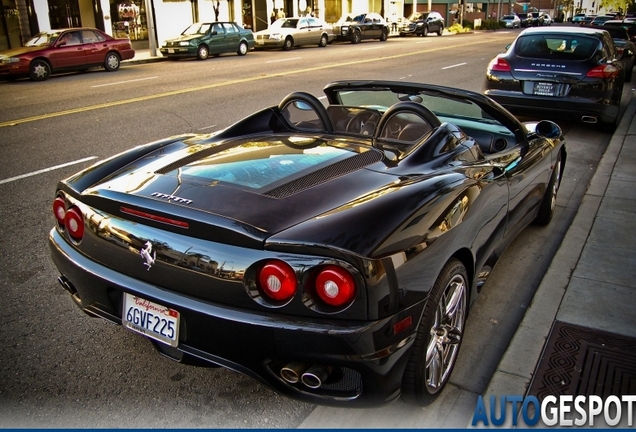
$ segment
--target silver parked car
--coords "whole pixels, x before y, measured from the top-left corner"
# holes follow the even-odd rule
[[[509,14],[511,15],[506,15],[501,18],[501,21],[505,23],[505,27],[508,28],[520,28],[521,26],[521,19],[515,14]]]
[[[277,20],[267,29],[255,33],[255,49],[275,48],[286,50],[291,50],[294,46],[309,45],[316,45],[320,47],[324,47],[334,39],[333,26],[313,17],[293,17],[291,18],[281,18]]]

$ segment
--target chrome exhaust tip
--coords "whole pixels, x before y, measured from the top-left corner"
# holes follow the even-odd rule
[[[319,388],[327,379],[332,370],[331,366],[316,365],[312,365],[306,372],[302,374],[301,379],[302,383],[306,386],[313,389]]]
[[[77,294],[77,291],[70,281],[64,276],[60,276],[59,278],[58,276],[58,281],[63,288],[69,292],[73,296]]]
[[[598,118],[595,116],[582,116],[581,119],[582,122],[586,123],[595,124],[598,122]]]
[[[308,367],[304,363],[292,361],[283,367],[280,372],[281,377],[287,382],[293,384],[299,382],[302,374],[306,371]]]

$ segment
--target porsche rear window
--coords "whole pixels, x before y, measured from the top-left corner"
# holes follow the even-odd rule
[[[281,181],[285,182],[342,159],[352,156],[357,153],[350,150],[324,145],[304,148],[301,142],[297,149],[281,143],[277,145],[273,143],[249,143],[198,160],[181,168],[179,175],[193,177],[200,181],[211,182],[219,182],[254,189],[261,189],[273,185]]]
[[[599,40],[595,38],[576,34],[532,34],[519,37],[515,44],[515,52],[518,56],[525,57],[547,59],[570,60],[584,60],[590,58],[596,51],[599,46]]]

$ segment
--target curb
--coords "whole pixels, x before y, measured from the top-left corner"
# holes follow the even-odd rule
[[[636,111],[636,98],[632,98],[596,169],[574,218],[546,273],[533,297],[532,301],[491,378],[483,395],[484,400],[489,400],[491,396],[498,398],[503,395],[526,395],[537,365],[541,359],[543,350],[575,269],[578,263],[595,220],[613,171]],[[501,427],[513,428],[512,407],[508,405],[505,424]],[[466,427],[473,427],[471,420]]]

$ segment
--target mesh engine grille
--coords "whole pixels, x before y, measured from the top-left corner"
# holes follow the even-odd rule
[[[264,195],[274,198],[284,198],[317,185],[364,167],[381,160],[382,156],[380,152],[374,151],[367,151],[316,171],[301,178],[297,179],[264,193]]]

